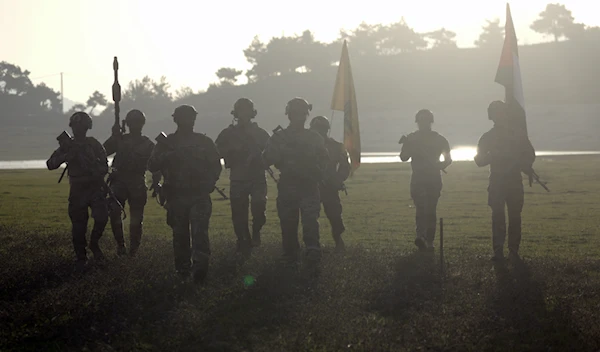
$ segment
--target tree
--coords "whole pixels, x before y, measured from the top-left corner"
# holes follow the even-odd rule
[[[19,66],[3,61],[0,64],[0,94],[10,94],[20,96],[25,94],[34,87],[29,77],[30,72],[26,70],[24,72]]]
[[[89,114],[93,116],[93,112],[95,108],[99,105],[105,107],[108,103],[107,99],[106,98],[103,94],[98,91],[95,91],[88,99],[86,104],[88,108],[90,108]]]
[[[241,70],[237,70],[234,68],[221,67],[216,73],[216,76],[221,80],[221,84],[224,85],[234,85],[237,81],[237,77],[243,73],[243,71]]]
[[[381,45],[385,38],[384,27],[381,25],[372,25],[362,22],[358,27],[351,31],[340,30],[340,34],[339,37],[340,41],[347,40],[350,44],[349,49],[352,53],[352,55],[366,56],[373,55],[377,55],[381,49]]]
[[[557,41],[568,34],[569,30],[573,29],[574,23],[574,19],[570,10],[566,9],[565,5],[557,4],[548,4],[545,10],[540,13],[538,19],[534,21],[530,28],[536,32],[549,36],[553,36],[556,43]]]
[[[179,100],[183,99],[188,98],[194,95],[193,89],[190,87],[187,86],[183,87],[179,88],[181,89],[176,90],[175,95],[175,100]]]
[[[457,48],[456,42],[454,38],[456,37],[456,33],[445,29],[446,28],[442,28],[438,30],[431,32],[425,34],[425,37],[430,39],[433,41],[432,46],[433,49],[438,49]]]
[[[381,34],[380,51],[387,54],[394,54],[412,52],[417,50],[427,48],[427,42],[424,38],[424,36],[416,32],[410,27],[409,27],[403,17],[399,22],[393,23],[380,29]]]
[[[478,47],[499,47],[503,44],[504,38],[504,27],[500,26],[500,19],[495,19],[492,21],[486,19],[487,25],[482,27],[483,30],[478,39],[473,43]]]
[[[249,63],[253,65],[252,69],[248,70],[246,74],[249,82],[257,80],[263,77],[258,76],[256,68],[260,59],[263,57],[266,51],[266,47],[264,43],[259,40],[258,36],[255,36],[252,41],[248,48],[243,51],[244,55]]]

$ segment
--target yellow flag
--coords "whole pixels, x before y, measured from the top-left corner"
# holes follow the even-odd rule
[[[344,41],[341,57],[339,64],[337,76],[331,106],[331,110],[344,111],[344,145],[350,156],[352,171],[353,172],[360,167],[361,155],[360,135],[358,114],[356,97],[352,74],[347,45],[347,41]]]

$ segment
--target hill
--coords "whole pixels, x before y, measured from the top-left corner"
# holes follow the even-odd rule
[[[418,109],[427,108],[433,110],[436,116],[435,128],[447,137],[454,146],[476,144],[480,135],[492,126],[485,115],[489,101],[503,98],[503,88],[493,82],[499,58],[499,50],[468,48],[464,49],[435,49],[400,55],[351,57],[359,110],[363,151],[380,152],[396,150],[399,136],[414,129],[414,114]],[[600,141],[596,136],[600,123],[597,118],[600,107],[598,102],[600,71],[596,68],[600,58],[600,43],[596,41],[566,41],[555,43],[546,43],[520,47],[520,59],[531,140],[537,149],[552,150],[600,150]],[[284,112],[285,103],[294,96],[304,96],[315,106],[311,116],[322,115],[332,116],[329,108],[337,67],[317,73],[293,73],[270,77],[247,85],[212,87],[206,92],[148,109],[143,106],[122,105],[123,118],[128,109],[135,107],[144,110],[148,117],[146,134],[153,137],[161,131],[172,131],[175,127],[169,114],[181,103],[192,104],[200,111],[197,129],[214,138],[231,120],[230,112],[236,99],[243,96],[253,99],[259,112],[257,122],[270,130],[287,122]],[[0,116],[4,126],[0,134],[0,160],[46,158],[56,145],[54,137],[67,127],[64,117],[43,120],[35,116],[23,117]],[[95,120],[91,134],[102,140],[108,137],[113,122],[110,107]],[[342,112],[335,112],[333,136],[340,139]]]

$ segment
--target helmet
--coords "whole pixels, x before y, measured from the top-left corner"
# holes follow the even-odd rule
[[[294,112],[304,113],[308,114],[312,109],[312,104],[310,104],[304,99],[300,97],[296,97],[287,103],[285,112],[287,116],[288,115],[293,111]]]
[[[82,124],[88,128],[86,129],[91,129],[92,127],[92,119],[88,113],[81,111],[78,112],[76,112],[70,117],[69,122],[69,127],[73,127],[73,125],[80,124]]]
[[[507,106],[505,102],[498,100],[495,101],[491,102],[488,107],[488,117],[491,121],[492,120],[497,116],[500,114],[500,115],[505,114],[507,110]]]
[[[330,128],[330,124],[328,119],[324,116],[318,116],[314,118],[313,118],[310,123],[310,128],[313,129],[329,130]]]
[[[245,108],[252,109],[254,112],[253,117],[255,117],[257,113],[255,109],[254,110],[254,105],[253,101],[247,98],[241,98],[236,101],[234,105],[234,109],[230,113],[235,116],[237,111],[238,111],[243,108]]]
[[[172,116],[176,121],[181,118],[188,119],[195,119],[197,115],[197,110],[191,105],[180,105],[175,109],[173,114],[172,115]]]
[[[143,112],[139,110],[135,109],[133,109],[127,113],[125,120],[127,123],[134,122],[140,122],[144,124],[146,120],[146,118]]]
[[[415,122],[420,123],[418,122],[429,123],[433,123],[434,121],[434,116],[432,112],[430,110],[426,109],[421,109],[423,110],[419,110],[415,116]]]

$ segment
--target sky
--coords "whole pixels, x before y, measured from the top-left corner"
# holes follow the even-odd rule
[[[64,92],[67,99],[84,102],[95,89],[106,94],[110,101],[113,78],[112,65],[113,57],[118,56],[120,65],[119,79],[123,88],[131,80],[140,79],[146,75],[158,79],[164,74],[174,89],[187,85],[196,91],[206,89],[210,83],[218,81],[214,73],[221,67],[250,68],[242,52],[257,34],[264,42],[275,36],[299,34],[307,28],[313,32],[317,40],[330,41],[336,39],[340,29],[353,29],[362,22],[386,24],[399,21],[402,16],[418,33],[444,28],[456,32],[459,47],[470,47],[479,35],[486,19],[498,18],[504,24],[506,0],[456,0],[403,2],[386,0],[371,0],[367,2],[334,0],[305,0],[292,3],[279,0],[231,1],[171,0],[167,1],[133,0],[0,0],[0,21],[3,31],[0,47],[0,61],[8,61],[30,71],[33,83],[43,82],[60,92],[60,72],[64,73]],[[550,0],[525,0],[510,5],[520,43],[527,44],[549,40],[529,30],[529,26]],[[599,4],[591,0],[565,0],[560,2],[571,10],[576,21],[591,25],[600,25]]]

